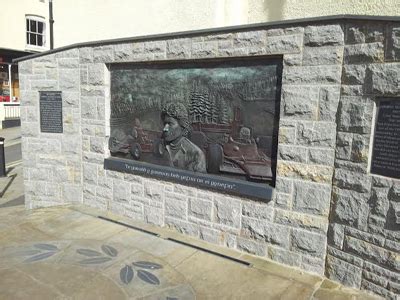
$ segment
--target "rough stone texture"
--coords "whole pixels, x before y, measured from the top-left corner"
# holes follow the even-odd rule
[[[138,41],[82,47],[47,55],[20,63],[21,116],[22,124],[24,166],[28,169],[25,175],[27,206],[36,207],[78,202],[160,226],[168,226],[178,231],[219,245],[223,245],[318,273],[324,272],[330,278],[351,286],[367,289],[388,298],[399,293],[400,205],[400,187],[399,180],[369,174],[372,123],[375,101],[387,96],[396,97],[400,96],[399,23],[341,21],[320,25],[316,22],[311,26],[288,27],[283,25],[262,29],[248,29],[217,34],[200,33],[156,40]],[[108,122],[109,80],[108,63],[168,60],[207,59],[261,55],[283,56],[282,88],[278,140],[277,175],[272,202],[265,203],[150,178],[104,170],[103,161],[109,154],[107,147],[107,136],[110,130]],[[38,110],[39,101],[38,92],[42,90],[63,90],[64,132],[61,136],[40,133]]]
[[[303,86],[300,88],[297,86],[283,86],[282,90],[282,94],[283,108],[282,115],[285,117],[289,117],[297,119],[315,120],[317,115],[317,107],[319,95],[319,88],[315,86]]]
[[[314,47],[318,46],[337,45],[343,45],[344,41],[344,34],[342,29],[340,25],[326,25],[322,26],[321,25],[317,26],[307,26],[304,31],[304,43],[306,46],[310,46]]]

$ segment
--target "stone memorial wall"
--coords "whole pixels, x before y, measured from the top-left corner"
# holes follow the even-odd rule
[[[398,103],[400,95],[400,20],[349,17],[267,24],[75,45],[19,61],[21,100],[22,139],[26,206],[32,208],[75,203],[83,204],[156,225],[171,227],[187,235],[321,274],[350,286],[366,289],[392,299],[400,292],[400,184],[396,160],[391,168],[386,168],[389,159],[399,154],[388,150],[398,144]],[[282,61],[282,74],[275,187],[270,188],[272,194],[262,201],[255,197],[200,187],[195,184],[163,179],[161,170],[157,174],[130,167],[129,163],[120,169],[110,168],[110,164],[124,164],[124,160],[113,157],[110,161],[109,139],[111,132],[111,87],[110,70],[115,63],[197,61],[241,57],[273,58]],[[46,102],[39,96],[51,92],[61,92],[62,106],[62,133],[50,133],[40,128],[61,129],[40,116]],[[387,102],[395,107],[391,112],[386,108]],[[392,145],[381,140],[391,140]]]

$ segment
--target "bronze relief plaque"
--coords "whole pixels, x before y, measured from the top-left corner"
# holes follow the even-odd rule
[[[130,160],[129,165],[136,168],[145,167],[149,170],[146,174],[164,173],[163,178],[177,180],[180,173],[194,178],[188,181],[197,184],[209,178],[225,182],[253,183],[268,186],[274,185],[275,175],[281,76],[282,68],[280,59],[259,58],[213,61],[134,64],[115,64],[110,66],[111,78],[111,129],[109,148],[112,156]],[[240,189],[245,191],[245,184]]]

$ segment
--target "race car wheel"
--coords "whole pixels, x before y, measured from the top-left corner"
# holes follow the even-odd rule
[[[142,151],[140,145],[137,143],[132,143],[130,148],[130,152],[132,156],[135,160],[139,160],[141,156]]]
[[[208,148],[207,155],[207,169],[208,173],[217,174],[219,173],[223,157],[223,152],[222,147],[218,144],[210,144]]]

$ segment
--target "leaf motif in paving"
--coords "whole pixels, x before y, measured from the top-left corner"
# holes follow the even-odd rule
[[[95,258],[91,258],[85,259],[79,262],[79,263],[84,264],[99,264],[104,263],[111,260],[111,258],[107,257],[93,257]]]
[[[60,250],[55,246],[50,244],[43,243],[39,243],[41,244],[35,244],[34,247],[39,248],[37,249],[52,251],[56,251]]]
[[[25,250],[16,251],[12,254],[19,256],[28,256],[35,255],[41,253],[41,250],[23,249]]]
[[[132,264],[137,267],[145,269],[159,269],[163,268],[163,266],[159,264],[145,261],[140,261],[136,262],[133,262]]]
[[[78,249],[75,251],[79,254],[90,257],[101,256],[103,255],[99,252],[94,250],[88,249]]]
[[[138,270],[137,273],[138,273],[138,277],[142,280],[150,284],[155,285],[159,285],[160,283],[159,279],[156,276],[149,272],[144,270]]]
[[[112,257],[116,257],[118,253],[118,252],[114,247],[107,245],[102,245],[101,248],[104,253]]]
[[[120,278],[123,283],[128,284],[131,282],[134,276],[134,273],[132,267],[128,265],[127,265],[121,269],[120,272]]]
[[[46,259],[55,254],[57,252],[44,252],[46,253],[42,253],[31,257],[26,259],[26,260],[23,261],[29,263],[29,262],[33,262]]]

